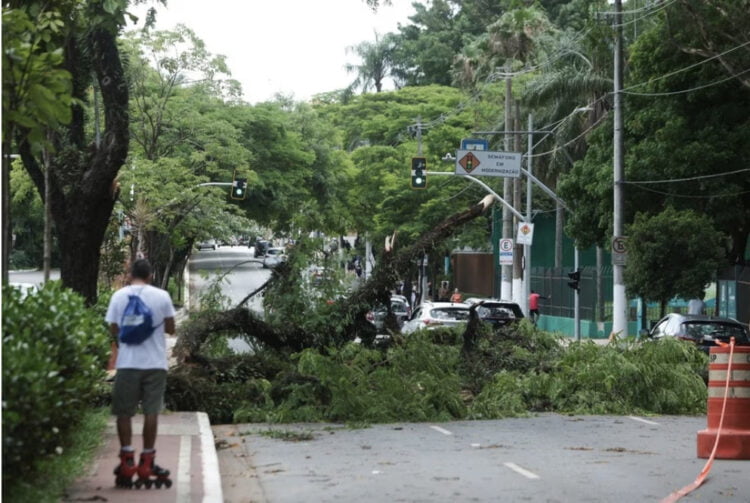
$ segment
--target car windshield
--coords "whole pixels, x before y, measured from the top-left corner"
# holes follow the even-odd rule
[[[283,254],[283,250],[278,248],[272,248],[267,251],[267,255],[279,255]]]
[[[452,320],[461,321],[468,320],[469,316],[469,310],[465,308],[439,308],[430,310],[430,317],[434,319],[443,320]]]
[[[714,338],[727,339],[731,337],[735,337],[736,342],[747,342],[747,336],[743,327],[735,324],[710,322],[701,322],[696,321],[692,322],[687,322],[683,323],[684,332],[693,339],[703,339],[704,336],[710,336]]]
[[[511,306],[495,305],[485,305],[478,306],[477,313],[480,318],[487,319],[513,319],[523,317],[521,312],[516,313]]]
[[[395,313],[406,313],[408,310],[407,305],[403,302],[399,300],[392,300],[391,303],[391,311]]]

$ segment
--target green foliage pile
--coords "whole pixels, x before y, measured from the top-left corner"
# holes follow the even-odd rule
[[[100,393],[109,350],[109,338],[101,316],[96,311],[85,307],[83,298],[70,290],[62,288],[57,282],[52,282],[24,298],[19,290],[5,285],[2,291],[2,332],[3,398],[2,405],[3,427],[3,484],[22,475],[28,480],[38,462],[58,455],[66,449],[73,433]]]
[[[574,343],[560,352],[556,360],[548,362],[548,371],[527,371],[517,370],[510,366],[496,374],[491,382],[483,388],[471,406],[470,418],[489,418],[513,416],[533,411],[544,411],[579,414],[692,414],[704,412],[707,398],[706,388],[702,375],[707,364],[706,356],[689,343],[668,338],[660,341],[632,342],[619,345],[598,346],[592,342]],[[522,353],[521,362],[526,361],[528,356]]]
[[[487,419],[528,415],[534,412],[550,412],[584,414],[692,414],[704,412],[707,396],[704,380],[707,357],[688,343],[671,339],[660,341],[630,341],[602,346],[589,342],[567,344],[560,336],[536,330],[524,322],[515,328],[483,333],[473,351],[463,351],[461,332],[449,329],[412,334],[385,348],[369,349],[355,343],[325,350],[309,349],[285,357],[263,349],[251,356],[226,358],[199,369],[183,369],[171,377],[167,394],[172,408],[207,411],[213,422],[307,422],[328,421],[360,424],[405,421],[443,421],[455,419]]]

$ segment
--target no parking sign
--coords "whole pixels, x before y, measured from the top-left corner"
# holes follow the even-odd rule
[[[513,252],[514,244],[513,239],[509,239],[505,238],[499,240],[499,265],[513,265]]]

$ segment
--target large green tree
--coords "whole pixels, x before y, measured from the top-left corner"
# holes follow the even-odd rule
[[[728,76],[724,64],[717,58],[707,58],[693,51],[681,50],[702,43],[704,34],[730,51],[721,35],[738,27],[736,18],[719,23],[720,17],[714,19],[713,35],[696,30],[697,23],[672,23],[672,16],[685,16],[684,5],[676,3],[664,9],[666,16],[658,16],[648,30],[640,34],[631,51],[625,85],[625,222],[632,222],[636,211],[657,214],[667,205],[680,210],[693,210],[709,215],[714,227],[730,238],[725,242],[713,242],[713,246],[724,249],[727,265],[745,263],[750,225],[750,180],[746,171],[749,145],[750,94],[739,77]],[[569,229],[580,244],[605,243],[612,234],[612,148],[610,128],[608,124],[591,136],[586,158],[577,164],[561,185],[560,192],[573,206],[576,212],[569,220]],[[724,6],[750,23],[750,13],[734,11],[733,2],[715,2],[717,7]],[[745,34],[738,31],[734,54],[745,49]]]
[[[31,3],[10,2],[3,5],[2,31],[3,49],[2,72],[3,88],[2,115],[3,149],[2,170],[2,267],[3,281],[7,281],[7,275],[12,238],[10,192],[11,174],[11,155],[16,153],[17,140],[25,142],[36,155],[51,147],[47,135],[47,129],[69,123],[71,119],[72,87],[70,73],[62,67],[64,57],[60,41],[60,35],[65,25],[62,14],[72,6],[61,2],[59,6]]]
[[[723,241],[723,235],[714,229],[710,217],[691,211],[678,211],[668,206],[664,211],[654,215],[639,213],[628,229],[629,241],[628,266],[625,270],[625,281],[630,295],[641,297],[646,300],[659,302],[663,317],[667,302],[675,296],[687,299],[699,297],[706,287],[713,279],[716,271],[724,259],[720,246],[715,246]]]
[[[127,155],[129,142],[128,119],[128,89],[116,40],[125,21],[127,0],[111,0],[104,2],[94,0],[62,1],[56,2],[9,2],[7,7],[25,11],[30,18],[52,7],[60,13],[59,21],[47,36],[47,40],[61,49],[63,57],[58,68],[67,71],[72,77],[71,89],[70,120],[68,124],[47,128],[45,149],[49,156],[45,164],[38,142],[23,123],[16,134],[18,150],[25,166],[43,198],[45,193],[45,171],[49,186],[49,199],[60,249],[62,283],[83,295],[90,304],[96,301],[100,248],[118,192],[114,180]],[[87,135],[87,119],[85,106],[93,76],[101,93],[104,110],[104,129],[100,143]]]

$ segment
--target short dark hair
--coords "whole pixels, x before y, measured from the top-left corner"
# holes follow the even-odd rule
[[[147,259],[139,259],[132,263],[131,270],[131,276],[138,279],[147,280],[152,273],[152,269],[151,265]]]

